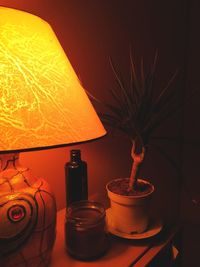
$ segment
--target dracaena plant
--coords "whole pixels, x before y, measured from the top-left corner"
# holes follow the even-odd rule
[[[108,112],[104,113],[99,113],[102,122],[106,124],[115,130],[119,130],[131,140],[132,144],[131,155],[133,160],[129,183],[129,187],[128,191],[137,190],[137,175],[140,164],[143,162],[147,146],[154,131],[169,117],[176,111],[178,107],[175,99],[176,95],[172,89],[172,83],[176,76],[177,72],[174,73],[169,80],[166,85],[156,97],[155,92],[155,84],[157,60],[157,52],[155,55],[153,63],[148,73],[145,73],[143,63],[141,59],[140,70],[136,72],[136,67],[131,52],[130,54],[130,81],[126,84],[114,65],[112,60],[110,59],[111,68],[112,68],[117,85],[115,88],[110,89],[115,104],[104,103],[88,92],[87,92],[91,99],[104,105]]]

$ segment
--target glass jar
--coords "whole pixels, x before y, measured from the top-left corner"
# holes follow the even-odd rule
[[[106,250],[108,246],[108,242],[107,235],[105,229],[105,210],[102,204],[97,202],[89,201],[80,201],[74,203],[68,207],[66,216],[65,231],[65,236],[66,248],[69,253],[76,258],[83,260],[91,260],[96,258],[102,255]]]

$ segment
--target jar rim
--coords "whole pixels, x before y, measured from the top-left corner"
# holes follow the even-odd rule
[[[87,200],[85,200],[81,201],[75,202],[72,204],[67,208],[66,217],[67,220],[77,226],[87,227],[88,226],[89,227],[100,222],[105,216],[105,209],[103,205],[104,204],[99,203],[99,202]],[[78,216],[75,214],[79,211],[83,210],[82,211],[86,210],[85,211],[91,210],[89,211],[96,211],[96,212],[95,216],[90,217]]]

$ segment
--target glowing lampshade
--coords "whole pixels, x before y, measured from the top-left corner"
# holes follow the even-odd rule
[[[50,26],[45,21],[31,14],[12,9],[0,7],[0,266],[9,267],[16,266],[21,267],[25,266],[44,267],[48,266],[51,257],[51,253],[55,239],[56,209],[55,199],[48,184],[42,179],[38,179],[30,175],[29,168],[23,167],[19,164],[19,152],[23,151],[62,146],[95,139],[105,135],[105,130],[94,110],[71,65]]]
[[[9,151],[33,149],[44,147],[51,147],[74,143],[93,139],[104,135],[105,131],[77,77],[70,63],[49,24],[38,17],[25,12],[7,8],[0,7],[0,151]]]

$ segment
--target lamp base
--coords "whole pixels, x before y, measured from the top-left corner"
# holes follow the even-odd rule
[[[9,267],[43,267],[48,266],[50,259],[53,246],[55,239],[56,213],[56,206],[55,199],[47,183],[42,179],[38,179],[31,177],[29,169],[22,167],[19,163],[19,154],[4,154],[0,156],[0,266]]]

